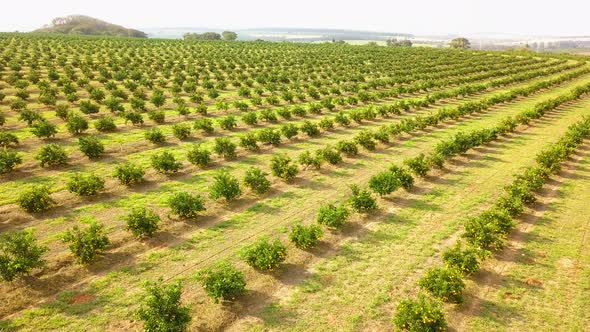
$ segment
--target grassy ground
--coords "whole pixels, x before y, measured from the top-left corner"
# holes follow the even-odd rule
[[[550,184],[540,197],[540,201],[535,208],[523,221],[507,249],[495,259],[489,261],[484,268],[468,286],[466,309],[456,312],[454,318],[459,326],[471,331],[587,331],[590,327],[590,316],[585,308],[590,307],[590,301],[587,293],[590,289],[590,252],[588,231],[590,227],[589,218],[590,208],[587,203],[590,196],[590,156],[587,144],[582,154],[577,156],[578,161],[571,162]]]
[[[159,278],[185,278],[185,299],[193,304],[194,328],[233,328],[239,330],[258,325],[278,328],[322,329],[335,321],[341,329],[374,328],[389,328],[390,313],[399,296],[412,291],[420,270],[437,261],[436,254],[455,234],[466,211],[485,204],[518,168],[531,163],[535,152],[556,138],[590,106],[590,100],[584,100],[551,116],[529,129],[476,153],[470,158],[462,158],[440,179],[420,184],[421,189],[407,195],[401,193],[380,202],[383,207],[379,214],[364,218],[357,215],[353,224],[341,233],[329,234],[321,247],[310,254],[291,248],[287,263],[276,274],[260,274],[238,262],[238,266],[246,272],[250,294],[233,306],[213,305],[192,278],[197,270],[221,258],[236,260],[241,246],[262,234],[274,234],[281,237],[295,221],[312,221],[320,203],[346,197],[348,182],[365,183],[370,176],[388,165],[432,148],[436,142],[456,132],[493,125],[507,115],[513,115],[540,101],[560,94],[590,78],[584,77],[552,90],[496,108],[491,112],[421,133],[346,162],[342,167],[315,172],[306,171],[294,185],[276,184],[271,195],[253,204],[254,197],[245,197],[235,204],[214,206],[197,223],[166,220],[164,230],[154,240],[135,242],[123,231],[114,234],[112,238],[114,244],[106,257],[87,270],[71,264],[65,248],[57,240],[59,231],[77,221],[99,220],[112,228],[122,228],[119,218],[131,205],[163,201],[171,188],[196,189],[203,185],[204,175],[170,183],[158,189],[128,193],[110,203],[87,204],[64,217],[56,217],[38,225],[38,230],[56,254],[46,272],[28,287],[20,288],[9,297],[13,307],[28,306],[27,297],[44,299],[45,304],[10,317],[7,325],[23,326],[27,330],[52,329],[83,330],[122,330],[139,327],[130,315],[141,296],[141,281]],[[297,149],[331,142],[336,138],[323,137],[302,143]],[[235,165],[234,171],[239,172],[249,164],[259,164],[258,156]],[[282,151],[290,152],[291,146]]]

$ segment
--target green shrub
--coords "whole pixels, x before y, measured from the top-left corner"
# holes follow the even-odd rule
[[[280,263],[284,261],[286,257],[287,249],[278,238],[271,242],[270,242],[268,238],[264,237],[258,240],[254,243],[245,247],[242,251],[242,255],[247,264],[257,269],[271,271],[278,267]]]
[[[446,331],[447,325],[444,315],[444,311],[440,302],[429,298],[422,294],[420,294],[417,300],[403,300],[398,304],[394,320],[396,327],[403,330],[407,330],[411,332],[429,332]]]
[[[247,113],[243,114],[241,118],[244,123],[251,126],[256,125],[258,122],[258,118],[255,112],[245,112]]]
[[[31,127],[31,131],[36,137],[43,138],[47,138],[54,137],[57,132],[57,130],[56,126],[48,122],[47,120],[43,119],[44,120],[37,121],[33,123]]]
[[[112,132],[116,131],[117,127],[113,118],[111,117],[104,117],[99,119],[98,119],[94,122],[94,126],[97,131],[102,132]]]
[[[210,268],[199,272],[198,277],[206,293],[217,303],[221,300],[226,301],[235,299],[244,293],[246,284],[244,274],[229,263],[224,261],[223,261]]]
[[[38,245],[32,231],[28,230],[23,231],[7,232],[0,234],[0,277],[6,281],[11,281],[19,276],[28,275],[34,269],[43,267],[46,262],[42,259],[42,255],[49,250],[47,247]]]
[[[70,179],[66,185],[67,190],[71,192],[75,193],[81,196],[89,196],[96,195],[100,191],[104,189],[105,182],[101,178],[96,175],[92,173],[87,174],[75,173]]]
[[[221,128],[225,130],[231,130],[237,127],[237,121],[234,115],[229,115],[218,119],[218,123]]]
[[[192,195],[186,192],[177,192],[170,197],[168,201],[168,205],[171,209],[171,212],[174,214],[184,218],[193,218],[197,217],[198,213],[206,210],[205,205],[204,198],[200,195]]]
[[[227,160],[233,159],[237,156],[236,151],[236,144],[231,141],[228,137],[219,137],[215,138],[213,150],[216,153],[220,156],[222,156]]]
[[[250,167],[246,172],[244,178],[244,184],[257,194],[261,195],[265,193],[269,190],[271,183],[266,177],[267,174],[260,169],[255,167]]]
[[[145,172],[141,166],[130,163],[125,163],[116,166],[113,175],[115,178],[119,179],[120,183],[126,185],[130,185],[142,182]]]
[[[209,134],[213,133],[214,130],[212,121],[210,119],[206,118],[202,118],[194,122],[194,128],[197,130],[201,130],[206,133]]]
[[[67,154],[64,148],[59,145],[55,144],[47,144],[42,147],[39,151],[35,157],[35,159],[39,161],[41,167],[45,167],[46,165],[51,166],[63,165],[67,164]]]
[[[205,167],[209,165],[211,158],[210,156],[211,152],[199,144],[194,144],[187,154],[187,158],[190,163],[197,166],[201,167]]]
[[[333,147],[328,145],[324,148],[316,151],[316,154],[320,159],[325,161],[332,165],[335,165],[341,163],[343,159],[342,158],[339,151],[335,150]]]
[[[82,116],[74,113],[70,113],[68,116],[66,126],[67,130],[73,135],[78,135],[87,130],[89,127],[88,121]]]
[[[16,166],[22,163],[22,157],[18,153],[14,151],[10,151],[5,148],[0,151],[0,174],[4,174],[9,172],[13,170]]]
[[[292,229],[289,235],[289,240],[297,247],[301,249],[307,249],[312,247],[316,245],[320,238],[322,237],[323,233],[320,227],[316,225],[311,225],[307,226],[300,224],[296,224]]]
[[[257,132],[257,140],[264,144],[279,145],[281,140],[281,134],[277,131],[271,128],[265,128],[258,131]]]
[[[241,190],[239,182],[235,177],[230,174],[224,169],[222,169],[214,175],[214,182],[210,188],[209,198],[216,200],[222,197],[228,202],[235,199],[241,195]]]
[[[260,148],[259,147],[257,143],[257,138],[255,134],[251,132],[249,132],[244,135],[240,137],[240,145],[241,147],[250,151],[256,151]]]
[[[397,176],[393,173],[389,171],[384,171],[386,172],[381,172],[375,175],[370,179],[368,184],[370,189],[381,196],[384,196],[390,194],[399,188],[401,185],[400,181]]]
[[[133,126],[138,126],[143,125],[144,121],[143,116],[142,114],[136,111],[128,111],[123,113],[123,115],[122,115],[125,120],[125,125],[129,122],[131,122]]]
[[[315,124],[308,120],[306,120],[301,124],[299,129],[310,137],[317,136],[321,133],[320,132],[317,124]]]
[[[461,273],[457,270],[444,267],[446,268],[431,268],[419,281],[420,287],[431,293],[434,296],[445,302],[449,302],[462,303],[462,294],[465,284],[462,279]]]
[[[495,206],[501,210],[506,211],[509,215],[514,217],[519,215],[523,213],[524,209],[523,202],[520,197],[513,195],[504,195],[499,197],[497,201]]]
[[[414,182],[414,180],[411,174],[405,169],[401,167],[394,165],[392,165],[389,170],[397,179],[402,187],[407,191],[411,190],[413,186]]]
[[[461,243],[457,242],[454,246],[450,248],[443,252],[443,261],[448,268],[455,269],[459,271],[465,275],[469,275],[479,270],[480,265],[479,261],[480,253],[479,251],[473,248],[468,247],[463,250]]]
[[[273,175],[278,177],[282,179],[287,182],[291,182],[294,179],[298,172],[297,165],[293,164],[291,158],[282,154],[274,155],[271,160],[271,170]]]
[[[298,135],[298,130],[299,130],[297,126],[293,124],[286,124],[281,126],[280,130],[282,134],[285,138],[290,139]]]
[[[182,140],[187,139],[191,134],[191,128],[189,125],[185,124],[174,124],[172,127],[173,134],[177,139]]]
[[[421,177],[425,177],[429,171],[429,167],[425,156],[422,152],[419,156],[413,158],[409,158],[405,160],[404,159],[404,164],[415,174]]]
[[[132,232],[135,237],[140,238],[151,237],[158,231],[159,227],[160,217],[154,211],[148,210],[144,207],[135,207],[127,216],[123,217],[126,222],[126,229]]]
[[[103,252],[110,242],[104,230],[103,224],[93,223],[85,230],[80,230],[78,226],[74,226],[71,230],[67,231],[63,237],[63,242],[69,245],[70,250],[80,264],[88,264],[94,260],[97,256]]]
[[[21,208],[30,213],[37,213],[48,210],[52,206],[55,204],[55,201],[50,197],[49,188],[45,186],[41,186],[35,185],[21,192],[18,198],[18,204]]]
[[[16,135],[4,131],[0,131],[0,147],[7,147],[11,145],[12,144],[16,145],[20,142],[19,141]]]
[[[376,201],[372,196],[370,192],[366,190],[361,190],[358,186],[353,184],[349,186],[352,192],[351,196],[349,199],[349,201],[354,210],[358,212],[366,212],[377,209],[377,205]]]
[[[179,281],[168,285],[161,285],[157,283],[148,283],[146,286],[146,295],[141,305],[136,314],[139,319],[144,322],[143,331],[154,332],[182,332],[186,331],[191,320],[189,307],[183,307],[181,303],[182,287]]]
[[[158,124],[163,124],[165,121],[165,112],[161,110],[152,110],[148,112],[148,118]]]
[[[367,130],[363,130],[358,134],[354,137],[354,142],[360,145],[366,149],[371,151],[376,149],[376,144],[374,140],[373,139],[373,134]]]
[[[321,206],[318,211],[317,222],[330,228],[338,228],[342,227],[345,223],[349,215],[349,211],[347,209],[344,205],[336,206],[332,204],[327,204]]]
[[[84,137],[79,137],[78,144],[81,152],[89,158],[92,159],[97,159],[103,154],[104,150],[104,146],[96,136],[88,136]]]
[[[509,230],[513,227],[514,223],[506,212],[495,209],[487,211],[476,217],[470,219],[464,224],[465,232],[463,236],[471,246],[481,249],[489,251],[501,249],[504,245],[504,241]]]
[[[155,144],[161,144],[165,142],[166,138],[164,134],[157,128],[150,128],[152,129],[147,129],[144,134],[145,138],[151,142]]]
[[[307,169],[307,168],[312,167],[316,169],[320,169],[321,165],[321,158],[318,154],[314,155],[312,155],[309,151],[305,151],[299,155],[298,160],[299,164],[303,166]]]
[[[354,156],[358,154],[358,149],[357,145],[353,142],[347,141],[340,141],[336,144],[336,148],[339,152],[344,153],[349,156]]]
[[[38,121],[42,121],[45,120],[41,114],[36,111],[31,110],[27,109],[25,109],[19,112],[19,120],[27,123],[28,126],[31,126],[34,122]]]
[[[82,100],[79,105],[80,107],[80,111],[84,113],[85,114],[91,114],[98,113],[99,111],[99,106],[95,104],[94,104],[89,100]]]
[[[177,172],[182,168],[182,163],[176,159],[172,153],[167,151],[162,152],[154,154],[151,158],[151,164],[153,168],[157,171],[161,173],[168,174],[172,174]]]

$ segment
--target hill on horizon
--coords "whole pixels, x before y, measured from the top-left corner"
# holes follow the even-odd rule
[[[129,29],[122,26],[113,24],[91,17],[83,15],[72,15],[64,17],[58,17],[52,20],[51,24],[42,28],[32,31],[35,32],[42,32],[51,33],[70,34],[93,35],[101,35],[125,37],[147,38],[147,34],[142,31],[134,29]]]

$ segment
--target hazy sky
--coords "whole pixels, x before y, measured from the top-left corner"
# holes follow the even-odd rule
[[[96,0],[92,1],[78,0],[3,0],[0,13],[0,31],[30,30],[50,22],[52,18],[72,14],[84,14],[128,27],[137,28],[168,27],[205,27],[220,28],[289,27],[337,28],[420,34],[473,33],[488,32],[545,35],[590,35],[590,0],[409,0],[403,1],[387,0],[343,0],[339,1],[305,0],[284,1],[276,0],[245,0],[203,1],[167,0],[163,1],[145,0]]]

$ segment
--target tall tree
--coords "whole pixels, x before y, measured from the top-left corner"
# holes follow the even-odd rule
[[[465,38],[462,37],[458,38],[452,39],[449,45],[451,48],[460,49],[469,49],[471,46],[469,40]]]
[[[232,41],[237,39],[238,36],[237,33],[230,31],[223,31],[222,34],[223,39],[228,41]]]

